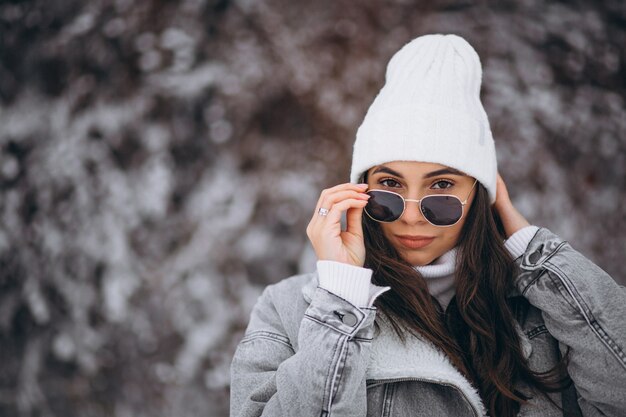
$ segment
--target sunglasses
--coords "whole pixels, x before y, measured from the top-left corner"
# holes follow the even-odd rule
[[[383,223],[389,223],[398,220],[402,215],[406,208],[406,202],[414,202],[419,203],[420,210],[426,220],[431,224],[435,226],[445,227],[452,226],[459,222],[463,215],[463,209],[466,204],[477,181],[476,179],[465,201],[461,201],[457,196],[441,194],[428,195],[419,200],[409,199],[405,199],[399,194],[391,191],[381,190],[371,190],[366,193],[371,196],[364,209],[365,212],[372,220]]]

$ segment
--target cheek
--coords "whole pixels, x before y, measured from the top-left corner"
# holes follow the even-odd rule
[[[454,242],[455,246],[457,244],[461,234],[461,232],[464,226],[466,218],[465,217],[465,213],[463,217],[457,224],[452,227],[448,228],[450,229],[446,231],[446,237],[449,242]]]
[[[449,231],[448,237],[448,241],[453,243],[453,245],[459,244],[458,243],[458,241],[460,237],[460,233],[463,225],[460,223],[456,225],[454,225],[456,226],[450,229],[453,229]]]
[[[385,237],[389,238],[392,234],[391,232],[391,228],[393,223],[381,223],[380,226],[383,233]]]

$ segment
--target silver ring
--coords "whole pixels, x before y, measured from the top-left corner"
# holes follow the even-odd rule
[[[319,215],[322,216],[327,216],[329,212],[329,210],[325,208],[320,208],[318,212]]]

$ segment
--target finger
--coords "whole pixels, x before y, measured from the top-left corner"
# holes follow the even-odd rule
[[[498,173],[497,179],[496,192],[496,203],[500,204],[509,200],[508,190],[504,181],[500,174]]]
[[[367,203],[367,201],[358,199],[347,199],[334,204],[327,217],[326,224],[334,225],[335,224],[340,224],[340,221],[342,213],[350,208],[358,208],[362,209]]]
[[[324,197],[321,203],[321,207],[328,208],[332,207],[335,204],[346,199],[351,198],[367,200],[370,198],[368,194],[362,192],[358,192],[353,190],[348,190],[344,191],[338,191],[334,193],[328,195]]]
[[[336,193],[341,191],[345,191],[364,192],[367,188],[364,183],[364,186],[359,186],[356,184],[348,183],[344,183],[330,188],[322,191],[316,207],[316,213],[320,207],[330,208],[322,205],[325,201],[327,197],[331,196]]]
[[[347,190],[345,191],[340,191],[321,197],[321,201],[316,208],[313,221],[318,220],[326,216],[319,216],[319,211],[321,207],[331,210],[334,205],[341,201],[345,200],[349,198],[360,199],[366,201],[370,198],[367,194],[353,190]]]
[[[316,219],[312,220],[310,224],[313,231],[317,232],[331,228],[336,231],[342,231],[342,213],[352,207],[365,207],[368,201],[357,199],[347,199],[333,205],[326,216],[322,216],[318,214]],[[350,202],[352,203],[345,203]]]
[[[360,208],[348,208],[346,216],[346,224],[347,222],[346,232],[352,234],[356,236],[363,237],[363,233],[362,218],[364,211],[364,207]]]

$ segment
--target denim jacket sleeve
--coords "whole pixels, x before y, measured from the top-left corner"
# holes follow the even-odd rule
[[[366,373],[374,327],[376,308],[358,308],[347,301],[319,287],[316,288],[312,299],[300,321],[296,340],[290,340],[282,320],[272,296],[275,286],[268,286],[253,309],[246,333],[237,348],[231,366],[231,416],[363,416],[366,412]]]
[[[567,346],[571,348],[568,372],[579,394],[578,402],[584,416],[626,416],[626,304],[626,289],[615,282],[607,273],[574,249],[570,244],[544,228],[540,228],[530,242],[524,254],[517,259],[521,272],[516,281],[516,288],[529,302],[541,311],[547,330],[558,341],[562,354]]]

